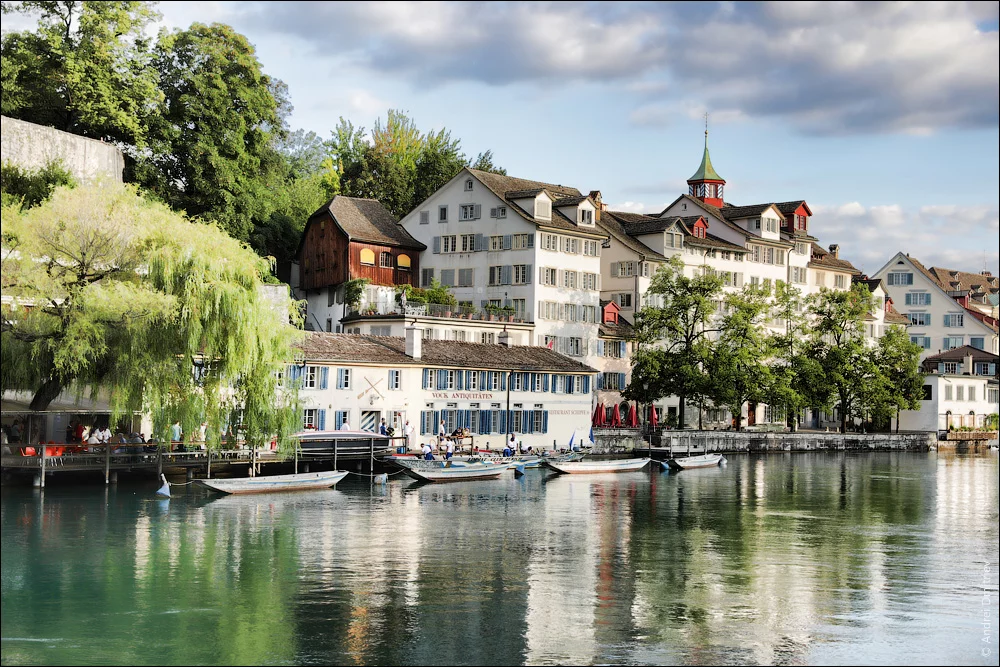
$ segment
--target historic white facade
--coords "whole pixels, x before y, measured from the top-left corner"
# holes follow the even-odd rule
[[[997,369],[998,355],[967,346],[927,357],[923,363],[923,369],[926,373],[920,409],[902,411],[900,415],[900,428],[904,430],[944,431],[954,428],[983,428],[986,416],[1000,412],[1000,386],[997,381]]]
[[[912,341],[924,348],[923,357],[967,345],[996,354],[1000,352],[996,320],[978,310],[967,308],[960,300],[966,295],[956,290],[954,294],[917,260],[900,251],[873,275],[882,279],[896,308],[910,319],[907,329]],[[983,275],[984,283],[991,277]]]

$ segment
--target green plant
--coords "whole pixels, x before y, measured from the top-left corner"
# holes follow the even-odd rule
[[[344,301],[349,307],[357,308],[365,287],[370,281],[364,278],[358,278],[347,281],[344,285]]]

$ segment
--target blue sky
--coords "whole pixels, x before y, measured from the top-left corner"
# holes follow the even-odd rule
[[[805,198],[814,210],[811,230],[824,244],[841,243],[841,254],[865,271],[875,271],[898,250],[908,252],[928,265],[998,272],[1000,52],[997,3],[617,3],[172,2],[159,5],[165,27],[186,27],[193,22],[229,22],[253,42],[266,72],[287,82],[294,109],[290,123],[327,137],[341,115],[367,128],[390,108],[405,110],[423,130],[447,127],[469,156],[489,148],[511,175],[601,191],[613,209],[656,212],[680,194],[700,162],[705,110],[711,114],[709,143],[715,168],[727,181],[727,200],[737,204]]]

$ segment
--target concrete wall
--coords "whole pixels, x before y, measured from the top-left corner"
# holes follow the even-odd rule
[[[54,161],[59,161],[80,182],[90,182],[104,177],[119,182],[123,181],[124,157],[118,148],[100,141],[75,135],[48,127],[6,117],[0,117],[0,160],[4,163],[11,162],[25,169],[39,169]]]

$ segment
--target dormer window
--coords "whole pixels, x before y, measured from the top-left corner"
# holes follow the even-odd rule
[[[473,189],[473,180],[470,178],[465,181],[465,188],[464,186],[465,191],[472,191]]]
[[[589,209],[581,209],[579,212],[579,223],[585,225],[593,225],[593,211]]]
[[[539,219],[546,220],[551,219],[551,202],[546,199],[538,198],[535,203],[535,217]]]

